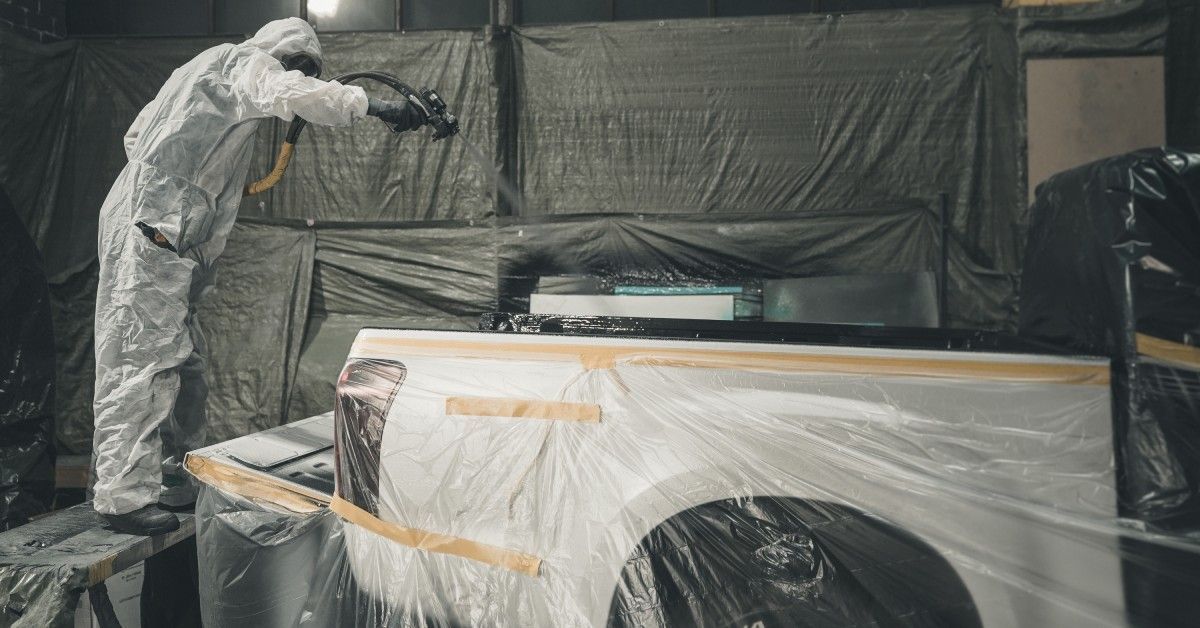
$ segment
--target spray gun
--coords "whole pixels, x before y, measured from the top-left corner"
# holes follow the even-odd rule
[[[454,115],[448,112],[446,103],[437,92],[429,88],[424,88],[418,92],[392,75],[375,71],[367,71],[344,74],[331,79],[343,84],[362,78],[372,79],[390,87],[402,95],[425,115],[427,124],[434,129],[430,140],[437,141],[458,134],[460,129],[458,120]],[[272,171],[265,177],[244,187],[244,196],[257,194],[276,185],[286,171],[294,152],[294,146],[307,123],[303,118],[295,117],[290,125]],[[392,125],[388,125],[395,132],[402,132]]]
[[[419,93],[418,97],[408,96],[409,101],[422,110],[425,115],[427,124],[435,130],[431,136],[432,141],[437,141],[455,135],[459,132],[459,126],[457,118],[447,111],[447,105],[437,92],[429,88],[424,88]],[[393,131],[400,132],[394,127]]]

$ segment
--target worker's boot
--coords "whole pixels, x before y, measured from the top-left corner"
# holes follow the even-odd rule
[[[128,513],[114,515],[110,514],[102,514],[103,518],[107,521],[114,530],[127,534],[145,536],[154,536],[177,530],[180,525],[178,517],[173,513],[163,510],[156,504],[152,504]]]

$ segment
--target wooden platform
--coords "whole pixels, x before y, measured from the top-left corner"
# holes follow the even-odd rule
[[[190,513],[180,513],[181,528],[177,531],[154,537],[133,536],[113,531],[93,509],[90,501],[57,512],[18,528],[0,534],[0,625],[8,625],[19,619],[32,625],[61,625],[72,616],[80,594],[111,576],[152,556],[194,535],[196,522]]]

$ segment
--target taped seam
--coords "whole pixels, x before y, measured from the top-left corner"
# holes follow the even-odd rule
[[[429,552],[452,555],[503,568],[537,578],[542,562],[540,558],[514,550],[494,546],[458,537],[407,527],[384,521],[351,503],[334,495],[329,508],[345,520],[399,544]]]
[[[1200,370],[1200,348],[1153,337],[1145,334],[1136,334],[1137,349],[1140,354],[1194,370]]]
[[[482,417],[497,417],[551,420],[575,422],[600,422],[601,410],[599,405],[593,404],[510,398],[452,396],[445,399],[445,414],[452,415]]]
[[[276,479],[269,476],[255,474],[217,460],[188,454],[185,459],[185,469],[200,481],[206,484],[260,504],[272,505],[294,513],[310,513],[320,511],[328,502],[329,497],[316,492],[302,492],[293,488],[284,486]]]
[[[1034,382],[1069,385],[1109,386],[1110,380],[1109,365],[1038,363],[914,357],[869,356],[675,348],[606,347],[562,344],[489,343],[462,341],[386,338],[357,340],[350,354],[355,357],[429,356],[473,359],[528,360],[578,362],[586,369],[610,369],[620,365],[699,368],[725,368],[782,372],[803,372],[901,377],[925,377],[961,380],[968,379],[1019,383]]]

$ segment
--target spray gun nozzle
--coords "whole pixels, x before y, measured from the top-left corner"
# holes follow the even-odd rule
[[[429,88],[425,88],[420,91],[420,98],[427,104],[430,113],[427,123],[435,129],[430,139],[437,141],[458,134],[460,129],[457,118],[447,111],[447,105],[437,92]]]

